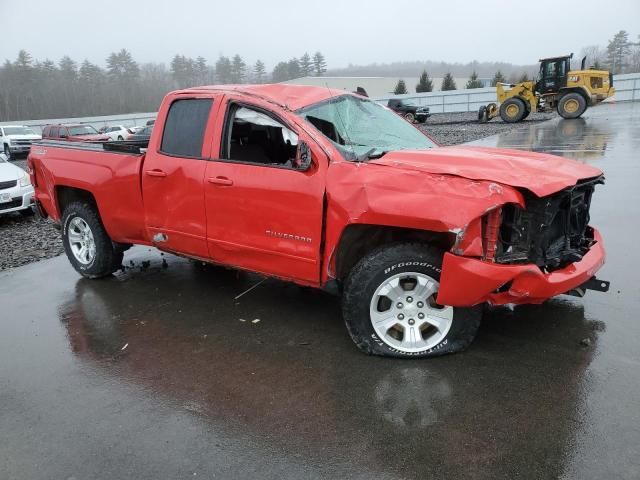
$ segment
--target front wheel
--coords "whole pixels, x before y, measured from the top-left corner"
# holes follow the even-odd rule
[[[410,123],[414,123],[415,121],[415,116],[413,113],[409,112],[408,112],[404,114],[404,118]]]
[[[123,254],[123,250],[113,243],[104,228],[96,208],[88,202],[73,202],[66,206],[63,216],[63,227],[62,232],[64,249],[71,264],[80,274],[87,278],[98,278],[107,276],[121,268]]]
[[[407,358],[424,358],[462,351],[470,344],[475,337],[480,323],[482,306],[463,308],[439,305],[437,299],[443,253],[426,244],[402,243],[382,247],[365,256],[354,268],[346,281],[343,293],[343,316],[352,339],[361,350],[369,354]]]
[[[11,152],[9,146],[5,144],[4,147],[4,153],[8,161],[9,160],[10,162],[11,158]]]

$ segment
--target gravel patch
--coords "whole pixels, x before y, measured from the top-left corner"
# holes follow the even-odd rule
[[[424,131],[442,145],[455,145],[476,140],[490,136],[520,128],[525,128],[529,126],[533,123],[539,123],[550,119],[556,116],[552,113],[532,113],[525,121],[513,124],[505,123],[498,117],[486,123],[479,123],[477,120],[477,114],[473,112],[465,113],[434,114],[423,124],[418,124],[418,128]]]
[[[40,219],[34,216],[26,218],[19,213],[0,215],[0,270],[16,267],[40,260],[53,257],[64,253],[60,233],[49,220]],[[419,124],[418,127],[426,132],[442,145],[454,145],[479,139],[519,128],[524,128],[532,123],[545,121],[553,117],[553,113],[533,113],[523,122],[515,124],[508,124],[503,122],[498,118],[484,124],[478,123],[476,113],[451,113],[447,114],[435,114],[424,124]],[[16,159],[13,163],[24,169],[26,165],[26,159]]]
[[[19,213],[0,215],[0,271],[63,254],[63,247],[60,234],[50,221],[37,218],[36,216],[25,217]]]
[[[19,266],[59,255],[64,252],[60,233],[49,220],[40,219],[34,215],[26,217],[19,213],[13,213],[0,215],[0,271],[10,268]],[[14,164],[24,169],[26,168],[26,159],[15,159]]]

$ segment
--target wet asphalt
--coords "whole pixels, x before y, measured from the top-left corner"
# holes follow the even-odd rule
[[[603,106],[589,110],[582,120],[543,122],[476,143],[554,153],[578,159],[604,169],[608,184],[597,188],[592,207],[592,223],[602,229],[609,260],[598,276],[613,282],[609,293],[589,293],[582,299],[562,296],[543,305],[486,309],[479,336],[466,353],[429,360],[407,361],[364,356],[353,346],[342,323],[337,297],[269,279],[236,301],[234,297],[260,280],[256,276],[199,264],[137,246],[125,255],[126,271],[109,280],[81,280],[63,256],[0,273],[0,479],[157,479],[216,478],[313,479],[513,478],[640,479],[640,303],[638,239],[640,214],[640,103]]]

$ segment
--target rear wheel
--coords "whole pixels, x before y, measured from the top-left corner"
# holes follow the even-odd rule
[[[98,278],[107,276],[121,268],[123,250],[113,243],[105,230],[97,211],[95,207],[89,203],[81,202],[72,202],[64,209],[62,234],[64,248],[68,258],[74,268],[82,275],[87,278]]]
[[[462,351],[471,343],[479,327],[481,315],[481,307],[462,308],[439,305],[436,301],[441,270],[442,252],[427,245],[410,243],[400,243],[379,248],[363,258],[354,268],[346,281],[343,293],[343,316],[352,339],[361,350],[369,354],[407,358],[423,358]]]
[[[7,159],[7,160],[11,160],[11,154],[9,146],[5,144],[4,147],[4,153]]]
[[[518,98],[512,98],[508,99],[500,105],[500,115],[503,121],[509,123],[515,123],[520,121],[524,118],[526,111],[526,107],[524,101]]]
[[[557,110],[562,117],[566,119],[572,119],[579,118],[583,114],[587,107],[587,103],[584,97],[578,93],[573,92],[564,95],[558,103]]]
[[[408,112],[404,114],[404,117],[408,122],[413,123],[415,122],[415,116],[413,113],[409,112]]]

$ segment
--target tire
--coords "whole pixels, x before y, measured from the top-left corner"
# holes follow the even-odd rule
[[[524,115],[523,115],[522,119],[523,121],[530,115],[531,111],[529,108],[527,108]]]
[[[121,136],[118,136],[117,139],[118,141],[122,141],[125,139]]]
[[[5,144],[4,147],[4,153],[8,161],[10,161],[12,160],[11,156],[11,152],[9,146]]]
[[[424,358],[462,351],[468,347],[475,337],[481,321],[482,305],[469,308],[436,306],[434,299],[439,283],[443,253],[433,247],[418,243],[396,243],[376,249],[360,260],[350,273],[344,285],[342,303],[343,315],[349,334],[359,349],[368,354],[404,358]],[[395,285],[391,292],[384,292],[389,285]],[[385,318],[374,326],[374,320]],[[431,323],[439,324],[438,329]]]
[[[510,98],[503,102],[500,106],[500,115],[503,121],[507,123],[516,123],[522,120],[526,112],[526,106],[524,101],[519,98]]]
[[[108,276],[121,268],[123,251],[114,244],[106,232],[96,209],[92,204],[84,202],[71,202],[64,210],[62,228],[63,245],[68,258],[75,270],[84,277],[93,279]],[[80,249],[85,246],[84,255]]]
[[[479,108],[478,113],[478,121],[482,123],[486,123],[488,121],[487,114],[487,107],[484,105]]]
[[[406,120],[410,123],[414,123],[415,121],[415,116],[413,113],[409,112],[408,112],[403,115]]]
[[[559,115],[566,119],[575,119],[580,117],[584,113],[587,108],[587,102],[583,96],[578,93],[573,92],[563,95],[557,105],[557,111]]]

